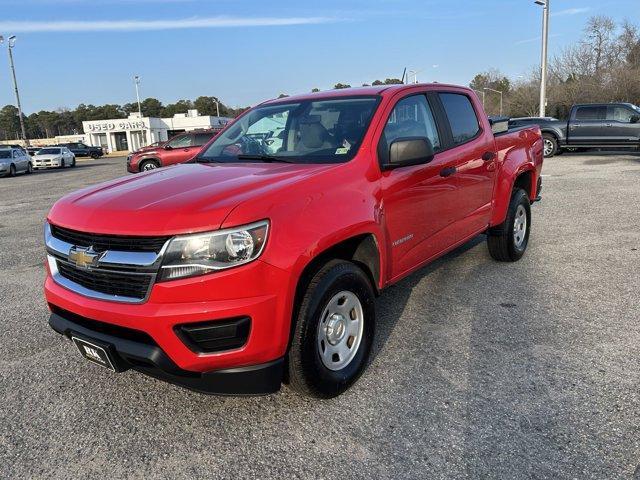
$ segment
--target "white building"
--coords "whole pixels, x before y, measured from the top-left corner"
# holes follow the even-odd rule
[[[89,121],[83,121],[83,128],[85,135],[85,142],[92,146],[102,146],[107,152],[122,151],[134,151],[141,147],[157,142],[165,141],[177,134],[192,130],[201,129],[221,128],[232,119],[226,117],[208,116],[200,116],[197,110],[190,110],[185,114],[177,114],[170,118],[140,117],[137,112],[130,114],[127,119],[120,119]]]

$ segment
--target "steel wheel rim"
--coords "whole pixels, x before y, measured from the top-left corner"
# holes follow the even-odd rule
[[[516,212],[514,223],[513,232],[514,244],[519,250],[522,246],[526,237],[527,225],[527,216],[526,211],[523,205],[518,205]]]
[[[356,356],[362,340],[364,328],[364,312],[361,302],[355,293],[348,291],[341,291],[332,297],[324,308],[318,325],[317,338],[317,344],[319,355],[324,366],[333,371],[341,370],[350,364]]]
[[[147,163],[143,166],[143,170],[146,171],[152,170],[156,168],[155,164],[151,163]]]
[[[552,141],[548,139],[544,139],[544,155],[549,155],[552,153],[553,149],[553,143]]]

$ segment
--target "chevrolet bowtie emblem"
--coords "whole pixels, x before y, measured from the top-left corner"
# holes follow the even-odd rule
[[[101,254],[94,251],[92,246],[87,248],[83,247],[73,246],[70,250],[68,258],[70,262],[75,263],[76,267],[80,268],[87,269],[93,266],[97,266]]]

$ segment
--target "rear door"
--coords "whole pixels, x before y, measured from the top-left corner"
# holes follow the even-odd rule
[[[455,164],[455,178],[460,197],[457,203],[459,210],[459,223],[453,233],[458,241],[486,228],[490,221],[496,166],[495,142],[492,131],[484,131],[480,119],[483,114],[479,105],[474,106],[473,100],[462,92],[438,92],[437,96],[440,102],[443,119],[448,131],[449,149],[442,155],[450,157]]]
[[[620,144],[638,143],[640,136],[640,123],[631,120],[640,115],[640,113],[625,105],[609,105],[607,108],[606,123],[606,127],[609,133],[608,137],[609,143]]]
[[[572,116],[569,122],[568,131],[568,144],[582,145],[597,145],[609,143],[609,132],[606,126],[607,105],[585,105],[577,106],[572,112]]]

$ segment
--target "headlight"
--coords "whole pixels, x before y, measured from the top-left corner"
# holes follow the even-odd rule
[[[213,271],[226,269],[251,262],[260,256],[266,242],[269,226],[269,221],[262,221],[239,227],[200,234],[174,237],[170,242],[164,254],[164,258],[158,280],[169,280],[194,276],[209,273]]]

